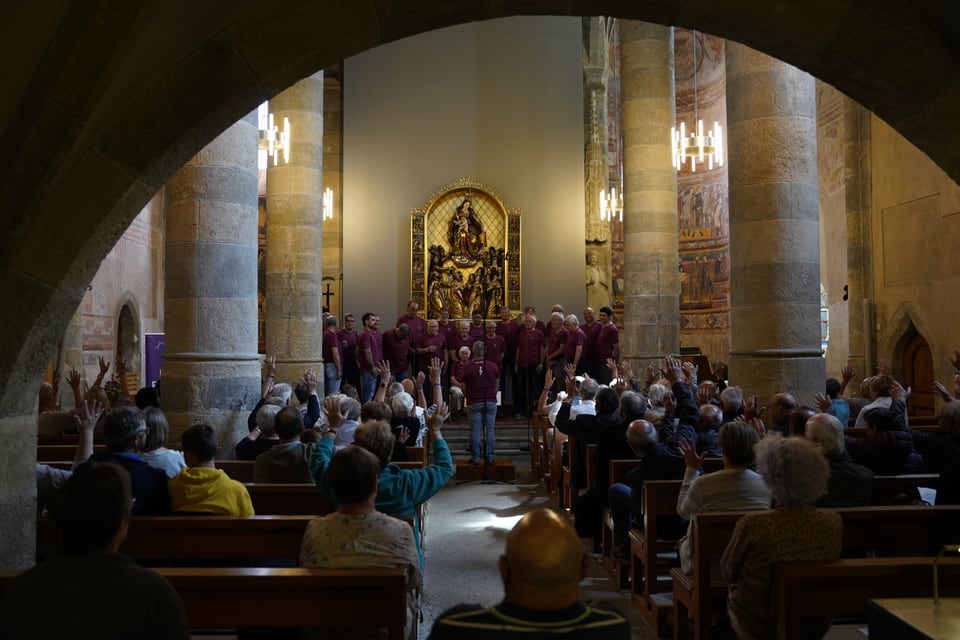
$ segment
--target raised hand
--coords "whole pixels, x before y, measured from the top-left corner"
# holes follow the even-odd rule
[[[706,452],[699,454],[697,453],[695,444],[693,440],[689,438],[684,438],[679,440],[678,445],[687,467],[693,469],[700,469],[707,455]]]
[[[432,384],[441,384],[441,375],[443,363],[441,359],[437,357],[431,359],[429,367],[430,379]]]
[[[613,358],[607,358],[606,363],[607,368],[611,371],[613,379],[619,378],[619,374],[617,364]]]
[[[415,379],[415,387],[418,389],[422,389],[424,383],[426,379],[424,372],[420,371],[417,375]]]
[[[659,372],[656,366],[651,363],[646,368],[646,382],[651,385],[655,380]]]
[[[554,381],[554,377],[553,373],[552,368],[548,368],[545,373],[544,384],[543,389],[549,391],[553,387]]]
[[[750,425],[761,439],[766,435],[767,431],[764,423],[760,418],[756,417],[748,419],[743,416],[738,416],[735,420],[740,423],[746,424]]]
[[[664,361],[664,367],[661,372],[665,378],[669,381],[671,385],[679,381],[685,379],[680,361],[675,358],[671,355],[666,355]]]
[[[68,375],[68,382],[71,388],[75,390],[79,390],[81,385],[81,377],[80,373],[76,369],[72,369]]]
[[[80,406],[79,425],[79,429],[91,432],[93,431],[100,417],[104,413],[104,408],[100,401],[95,398],[91,398],[82,402]]]
[[[817,393],[814,397],[814,401],[817,406],[821,412],[825,412],[832,408],[832,400],[823,393]]]
[[[124,374],[127,370],[126,362],[122,355],[117,355],[115,362],[115,373],[118,375]]]
[[[570,381],[574,379],[576,375],[576,367],[571,363],[567,363],[564,367],[565,380]]]
[[[329,424],[329,428],[335,430],[347,419],[347,412],[345,408],[341,409],[339,397],[335,395],[324,398],[322,409],[327,417]]]
[[[666,411],[672,413],[676,409],[677,405],[677,401],[672,391],[667,391],[663,397],[663,404]]]
[[[692,384],[694,376],[698,371],[698,367],[691,362],[683,362],[681,365],[685,380],[688,384]]]
[[[446,402],[441,401],[431,416],[426,419],[431,432],[439,433],[441,426],[450,418],[450,409]]]
[[[410,431],[408,426],[403,425],[397,433],[396,440],[401,443],[405,443],[410,435]]]
[[[697,390],[697,400],[699,405],[709,404],[712,399],[712,393],[710,387],[700,386]]]
[[[852,380],[855,374],[855,370],[851,366],[847,366],[842,368],[841,372],[842,378],[841,382],[844,386]]]
[[[304,371],[303,378],[303,382],[307,387],[309,395],[314,395],[317,393],[318,381],[318,377],[316,371],[308,368]]]
[[[98,359],[99,369],[99,374],[98,379],[101,381],[108,371],[111,364],[105,360],[101,355]]]
[[[623,377],[629,380],[634,378],[632,367],[628,360],[622,360],[619,365],[620,371]]]
[[[934,381],[932,385],[933,390],[946,402],[954,400],[943,384],[938,381]]]
[[[759,403],[759,397],[755,395],[744,397],[744,417],[748,420],[755,418],[763,411],[758,409]]]

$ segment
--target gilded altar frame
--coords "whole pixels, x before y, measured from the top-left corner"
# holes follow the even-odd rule
[[[411,272],[410,299],[419,303],[427,318],[438,318],[440,308],[447,308],[451,318],[469,318],[473,309],[479,309],[485,318],[499,318],[500,308],[505,305],[513,314],[520,311],[520,240],[521,236],[520,209],[508,207],[499,193],[486,185],[465,177],[439,188],[423,206],[411,210]]]

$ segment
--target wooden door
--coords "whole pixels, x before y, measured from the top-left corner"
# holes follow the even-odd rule
[[[934,378],[932,356],[930,349],[926,341],[919,333],[915,333],[905,347],[903,365],[904,377],[903,386],[912,388],[912,394],[908,402],[908,416],[935,416],[935,394],[932,389]]]

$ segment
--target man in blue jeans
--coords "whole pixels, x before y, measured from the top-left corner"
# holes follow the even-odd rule
[[[470,448],[471,452],[470,464],[478,464],[482,455],[481,448],[481,427],[486,426],[486,447],[483,453],[487,464],[494,463],[494,423],[497,407],[496,400],[499,387],[499,369],[495,363],[485,358],[486,348],[484,342],[479,340],[473,343],[472,359],[464,368],[461,381],[465,388],[465,395],[471,432]]]

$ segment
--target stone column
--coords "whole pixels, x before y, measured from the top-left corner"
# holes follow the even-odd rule
[[[326,72],[324,76],[323,125],[323,187],[332,189],[334,194],[333,218],[323,221],[323,294],[324,303],[340,320],[342,326],[344,312],[342,296],[343,249],[343,219],[341,203],[342,199],[342,165],[343,161],[342,148],[343,87],[339,77]],[[328,286],[333,295],[327,296]]]
[[[817,170],[815,81],[811,76],[780,61],[730,41],[726,50],[729,184],[731,245],[731,342],[730,379],[748,393],[760,395],[761,403],[778,390],[792,392],[800,403],[811,403],[815,393],[823,391],[825,366],[821,353],[819,326],[819,216]]]
[[[182,429],[196,422],[207,422],[217,431],[223,457],[231,457],[235,443],[248,433],[246,418],[259,398],[260,362],[257,350],[257,124],[255,111],[232,126],[190,160],[166,185],[165,274],[165,352],[160,390],[163,406],[172,427],[171,445],[175,447]]]
[[[846,207],[848,283],[848,318],[849,354],[847,364],[853,367],[860,378],[865,377],[874,371],[872,318],[872,243],[870,204],[871,166],[869,149],[870,141],[870,112],[851,99],[844,97],[844,180]]]
[[[270,164],[267,171],[266,322],[266,352],[277,357],[277,381],[293,383],[301,378],[305,368],[313,368],[322,379],[322,208],[323,104],[324,82],[322,71],[299,82],[270,100],[269,106],[279,127],[285,117],[290,120],[292,144],[288,163]]]
[[[670,130],[675,122],[674,40],[672,28],[626,20],[621,22],[621,82],[624,153],[624,259],[625,263],[624,330],[621,336],[621,349],[623,357],[640,360],[634,367],[679,351],[679,273],[676,171],[671,165]]]

